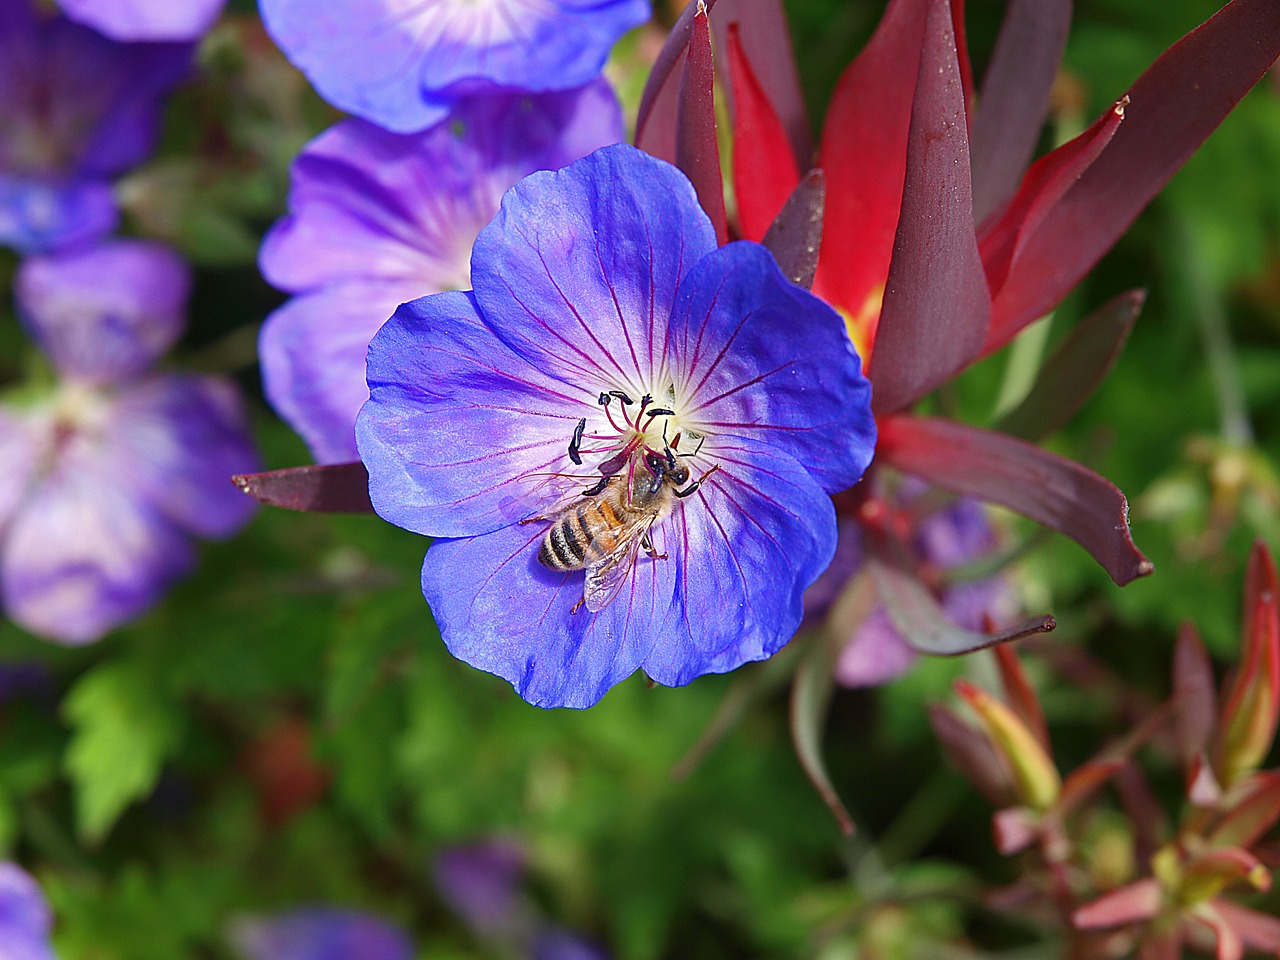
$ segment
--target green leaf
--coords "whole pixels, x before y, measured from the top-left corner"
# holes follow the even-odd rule
[[[74,786],[77,830],[87,843],[100,843],[127,805],[150,792],[158,777],[163,763],[180,741],[182,717],[175,705],[163,698],[140,665],[121,662],[105,664],[86,674],[69,692],[63,705],[64,718],[75,728],[64,758],[64,767]]]

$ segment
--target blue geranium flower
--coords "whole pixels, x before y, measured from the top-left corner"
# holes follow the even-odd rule
[[[50,17],[36,11],[30,0],[0,0],[0,243],[26,253],[47,252],[103,237],[113,229],[118,218],[111,180],[146,157],[152,148],[164,96],[189,73],[193,45],[177,43],[120,44],[63,17]]]
[[[233,943],[248,960],[411,960],[414,954],[412,942],[401,929],[377,917],[355,910],[324,907],[307,907],[277,917],[245,919],[235,924],[230,932]]]
[[[414,5],[392,0],[259,0],[264,23],[277,44],[329,103],[392,131],[413,133],[444,119],[459,96],[498,90],[550,91],[581,86],[598,76],[613,45],[624,32],[645,22],[650,14],[649,0],[425,0]]]
[[[636,669],[669,686],[768,657],[786,643],[801,620],[801,593],[829,563],[837,540],[830,494],[855,484],[871,459],[875,430],[867,381],[835,311],[785,279],[764,247],[746,241],[717,249],[714,232],[687,179],[674,168],[626,145],[606,147],[558,172],[533,174],[512,188],[472,249],[473,292],[435,294],[403,305],[369,345],[369,397],[357,421],[357,440],[377,512],[400,526],[436,537],[424,564],[421,585],[452,653],[511,682],[525,699],[540,706],[588,706]]]
[[[51,912],[42,892],[33,878],[15,863],[0,861],[0,957],[4,960],[56,960],[49,940],[53,921]]]
[[[269,317],[261,332],[260,351],[265,389],[273,406],[304,438],[320,463],[355,460],[354,422],[368,394],[364,371],[368,341],[399,304],[428,293],[470,287],[469,258],[476,235],[497,211],[503,193],[520,178],[536,170],[558,168],[624,136],[625,128],[616,96],[601,79],[578,89],[554,93],[474,97],[461,100],[447,121],[419,134],[394,134],[361,120],[346,120],[312,140],[293,164],[289,214],[275,225],[263,243],[259,264],[270,283],[297,295]]]
[[[118,41],[189,41],[198,39],[213,25],[227,0],[56,0],[68,17]]]

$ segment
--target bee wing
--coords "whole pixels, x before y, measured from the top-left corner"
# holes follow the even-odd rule
[[[603,609],[615,599],[625,581],[634,568],[641,542],[655,520],[652,516],[645,516],[628,525],[615,536],[611,534],[612,546],[607,551],[599,548],[599,540],[593,540],[586,550],[587,565],[584,589],[584,599],[587,610],[593,613]]]

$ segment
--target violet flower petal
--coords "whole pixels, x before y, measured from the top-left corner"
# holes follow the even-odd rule
[[[251,438],[248,419],[232,382],[209,376],[165,374],[133,384],[117,393],[106,436],[120,476],[128,479],[131,489],[183,530],[208,538],[226,538],[239,530],[250,517],[255,505],[229,482],[230,475],[258,470],[259,457]]]
[[[60,454],[56,467],[34,488],[10,524],[0,548],[0,598],[9,617],[32,632],[72,645],[89,643],[150,607],[172,583],[186,574],[196,561],[193,548],[174,526],[143,501],[114,472],[115,464],[93,440],[77,433]]]
[[[77,180],[69,182],[49,182],[39,179],[13,176],[0,172],[0,245],[11,247],[23,254],[37,254],[94,241],[115,230],[119,216],[112,189],[108,184],[95,180]]]
[[[337,283],[293,298],[269,316],[260,333],[259,352],[265,392],[272,406],[305,440],[318,463],[340,463],[358,459],[354,428],[358,412],[369,396],[364,370],[370,340],[400,305],[421,295],[408,283],[356,280]]]
[[[42,892],[33,878],[15,863],[0,861],[0,956],[7,960],[56,960],[49,940],[52,926],[52,914]]]
[[[412,8],[386,0],[328,0],[320,5],[309,0],[262,0],[260,6],[266,27],[279,46],[330,103],[395,132],[412,132],[442,121],[460,94],[506,87],[542,91],[576,87],[597,77],[614,42],[625,32],[649,19],[647,0],[541,0],[533,4],[510,0],[491,0],[481,4],[425,3]]]
[[[598,150],[566,171],[535,173],[519,183],[504,197],[499,215],[478,235],[472,257],[472,277],[480,310],[495,333],[539,368],[558,378],[594,390],[625,389],[638,399],[651,373],[659,367],[666,350],[667,320],[673,312],[678,285],[694,263],[716,248],[715,232],[688,180],[677,169],[623,144]],[[599,230],[597,224],[626,224],[628,229]],[[580,311],[588,305],[609,305],[612,309],[595,307],[589,316]]]
[[[210,29],[227,0],[58,0],[59,5],[69,18],[118,41],[194,41]]]
[[[749,438],[786,453],[804,465],[828,492],[837,492],[853,485],[869,465],[875,446],[875,421],[853,412],[867,410],[872,391],[836,311],[784,278],[771,255],[760,245],[736,241],[702,260],[690,271],[668,337],[668,367],[673,371],[676,395],[691,398],[681,422],[710,437],[718,457],[722,434]]]
[[[598,945],[577,934],[558,928],[550,928],[537,933],[531,946],[531,960],[611,960],[611,955]]]
[[[1062,198],[1022,249],[997,299],[996,325],[1015,330],[1051,309],[1107,251],[1157,193],[1280,55],[1280,5],[1271,0],[1234,0],[1168,50],[1136,82],[1129,92],[1131,102],[1125,120],[1099,158]]]
[[[836,660],[833,671],[838,683],[850,689],[882,685],[903,674],[915,663],[918,655],[894,626],[883,606],[876,606],[841,650]]]
[[[133,240],[113,240],[94,247],[23,261],[15,281],[15,294],[20,317],[32,337],[64,377],[100,385],[125,380],[148,370],[181,336],[191,281],[189,268],[177,253],[159,244]]]
[[[508,841],[492,840],[450,847],[442,851],[435,859],[432,870],[437,888],[456,913],[462,917],[472,929],[482,934],[516,933],[526,907],[522,890],[526,869],[524,852],[517,844]]]
[[[965,106],[949,9],[944,3],[929,4],[911,119],[902,203],[870,370],[875,386],[873,410],[891,412],[906,407],[971,362],[980,352],[990,319],[991,303],[974,233]]]
[[[6,524],[22,502],[33,479],[43,451],[43,443],[35,425],[29,418],[8,411],[0,406],[0,462],[4,467],[0,472],[0,538],[2,538]]]
[[[802,593],[830,563],[836,546],[835,511],[829,497],[807,469],[771,444],[743,438],[717,438],[714,456],[721,468],[696,494],[700,501],[676,512],[657,535],[666,542],[654,546],[671,556],[680,578],[674,628],[652,627],[658,638],[642,667],[654,681],[670,686],[684,685],[706,673],[724,673],[748,662],[769,658],[793,636],[802,618]]]
[[[401,929],[372,915],[353,910],[321,907],[309,907],[276,917],[240,921],[232,930],[231,939],[247,960],[410,960],[414,955],[413,943]]]
[[[449,292],[405,303],[375,336],[369,347],[368,376],[371,397],[356,421],[357,445],[370,473],[370,495],[378,514],[401,527],[433,536],[474,536],[525,518],[550,505],[544,489],[558,471],[572,470],[567,450],[578,419],[596,408],[596,392],[550,378],[494,337],[478,315],[472,292]]]
[[[560,93],[489,96],[462,99],[453,112],[449,122],[415,135],[398,135],[357,120],[337,124],[307,145],[294,163],[288,215],[276,224],[265,239],[259,262],[266,277],[276,286],[294,293],[342,279],[390,279],[415,282],[417,295],[470,286],[468,268],[471,247],[477,233],[496,213],[503,193],[520,178],[538,169],[557,169],[606,144],[620,141],[625,130],[619,104],[610,87],[603,80]]]
[[[654,561],[640,554],[632,576],[612,603],[599,612],[570,611],[583,600],[583,574],[554,572],[537,561],[538,544],[546,532],[546,524],[513,524],[486,535],[460,540],[437,539],[428,551],[422,573],[422,589],[450,653],[472,665],[508,680],[523,699],[537,706],[583,708],[593,705],[613,686],[630,676],[646,659],[671,620],[673,595],[681,561],[677,556]],[[654,546],[662,552],[664,530],[654,529]]]

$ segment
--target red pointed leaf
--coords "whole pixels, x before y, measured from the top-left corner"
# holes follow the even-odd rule
[[[1122,925],[1150,919],[1159,912],[1163,902],[1163,895],[1158,881],[1153,878],[1146,878],[1112,891],[1097,899],[1078,908],[1072,916],[1072,923],[1078,929],[1095,929]]]
[[[982,84],[981,94],[972,124],[971,149],[973,168],[974,218],[980,222],[1012,196],[1032,156],[1048,111],[1050,92],[1064,48],[1071,16],[1072,0],[1011,0]]]
[[[677,123],[676,157],[678,165],[693,183],[700,203],[714,225],[718,243],[722,246],[727,240],[727,227],[722,175],[717,141],[714,96],[714,76],[709,25],[704,0],[698,0],[683,71]]]
[[[1243,942],[1238,932],[1216,910],[1216,901],[1199,905],[1187,918],[1193,923],[1203,925],[1210,930],[1216,943],[1214,957],[1218,960],[1243,960],[1244,952]]]
[[[966,116],[969,122],[968,133],[972,135],[972,108],[975,88],[972,65],[967,44],[965,21],[965,0],[950,0],[951,18],[957,53],[958,68],[966,107]]]
[[[961,628],[950,621],[933,595],[916,577],[902,551],[886,538],[868,538],[871,553],[868,563],[878,594],[894,626],[914,649],[923,653],[945,656],[961,655],[998,644],[1053,630],[1056,625],[1052,617],[1047,616],[1031,619],[1007,630],[988,633],[979,633]]]
[[[783,272],[792,282],[808,289],[812,288],[819,255],[824,215],[825,191],[825,176],[819,168],[810,171],[799,183],[766,233],[762,242],[773,254]]]
[[[1031,846],[1039,838],[1040,822],[1024,807],[1011,807],[994,812],[992,819],[992,826],[994,843],[998,852],[1006,856],[1011,856]]]
[[[1061,813],[1065,816],[1075,809],[1085,800],[1116,775],[1126,766],[1127,761],[1120,759],[1087,761],[1064,778],[1060,807]]]
[[[1204,838],[1210,846],[1251,848],[1280,818],[1280,772],[1271,771],[1254,775],[1238,796],[1234,792],[1231,808],[1211,834]]]
[[[994,806],[1007,806],[1015,801],[1007,769],[998,756],[988,737],[959,718],[954,712],[939,704],[930,704],[928,710],[930,723],[947,758],[965,778],[977,788]]]
[[[1247,577],[1246,595],[1257,597],[1251,613],[1246,619],[1245,646],[1240,667],[1223,711],[1220,726],[1220,745],[1215,755],[1219,760],[1218,769],[1226,786],[1230,786],[1238,776],[1251,770],[1263,762],[1273,743],[1280,714],[1280,598],[1265,582],[1275,571],[1265,568],[1270,556],[1255,549]]]
[[[1137,859],[1144,862],[1151,857],[1167,835],[1167,818],[1160,802],[1156,797],[1140,768],[1133,764],[1128,764],[1116,775],[1115,786],[1124,810],[1130,820],[1135,841]]]
[[[936,0],[929,7],[911,120],[901,212],[869,372],[874,385],[873,409],[880,413],[901,410],[952,376],[977,356],[986,337],[991,304],[975,238],[971,207],[970,170],[963,88],[960,81],[948,5]]]
[[[800,83],[785,11],[779,0],[721,0],[712,21],[717,50],[724,50],[729,43],[728,33],[739,33],[740,52],[758,83],[772,114],[777,118],[789,144],[793,166],[798,170],[807,168],[814,161],[810,124]],[[730,107],[735,113],[742,108],[738,86],[735,80],[730,96]]]
[[[1219,899],[1214,906],[1224,922],[1235,930],[1249,947],[1258,950],[1276,953],[1280,952],[1280,919],[1233,903],[1224,899]]]
[[[892,0],[873,37],[841,77],[828,110],[819,153],[819,165],[827,175],[827,200],[822,249],[814,291],[848,314],[868,336],[873,333],[888,272],[901,203],[906,165],[906,147],[924,24],[924,5],[918,0]]]
[[[1131,88],[1129,115],[1101,156],[1060,200],[1022,250],[996,305],[1000,329],[1017,328],[1050,310],[1110,248],[1152,198],[1280,55],[1280,5],[1273,0],[1234,0],[1163,54]]]
[[[1186,783],[1186,795],[1189,803],[1193,806],[1208,809],[1217,808],[1223,799],[1223,791],[1206,753],[1202,752],[1194,756],[1187,770]]]
[[[1216,710],[1215,680],[1209,658],[1194,626],[1185,622],[1180,628],[1175,649],[1173,668],[1174,730],[1177,750],[1184,769],[1190,770],[1208,745],[1214,727]]]
[[[753,71],[743,51],[736,22],[727,31],[731,85],[735,95],[733,172],[740,230],[743,238],[760,241],[778,215],[799,179],[799,172],[786,132]]]
[[[955,493],[974,496],[1006,507],[1077,540],[1106,570],[1120,586],[1153,570],[1152,565],[1134,545],[1128,528],[1128,502],[1116,487],[1087,468],[1014,438],[945,420],[901,415],[879,418],[878,459]]]
[[[1047,752],[1051,750],[1046,723],[1039,699],[1014,651],[1008,647],[997,647],[993,651],[996,658],[1006,702],[1013,708]]]
[[[1098,158],[1120,128],[1124,118],[1127,101],[1121,100],[1086,131],[1036,162],[1026,174],[1015,196],[999,214],[981,225],[980,250],[988,281],[994,294],[993,318],[985,347],[985,352],[992,352],[1008,342],[1028,323],[1039,316],[1016,312],[1011,314],[1004,306],[1005,286],[1012,276],[1016,288],[1017,278],[1014,274],[1019,256],[1063,197]]]
[[[1252,643],[1255,635],[1254,617],[1258,608],[1258,603],[1263,594],[1280,595],[1280,587],[1277,583],[1277,570],[1275,561],[1264,541],[1258,539],[1252,546],[1246,570],[1243,617],[1246,646]]]
[[[1124,347],[1145,301],[1145,291],[1133,290],[1117,296],[1077,325],[1043,364],[1031,389],[1022,402],[998,421],[996,426],[1000,431],[1028,440],[1038,440],[1064,426],[1085,403],[1110,372]]]
[[[230,479],[244,492],[265,504],[292,510],[314,512],[373,513],[368,493],[368,473],[361,462],[343,464],[304,466],[254,474],[236,475]]]
[[[692,29],[692,21],[698,9],[698,4],[689,4],[680,15],[668,36],[647,78],[638,110],[635,137],[635,145],[656,157],[674,163],[676,159],[676,129],[682,76]],[[705,7],[709,11],[715,7],[716,0],[706,0]]]

